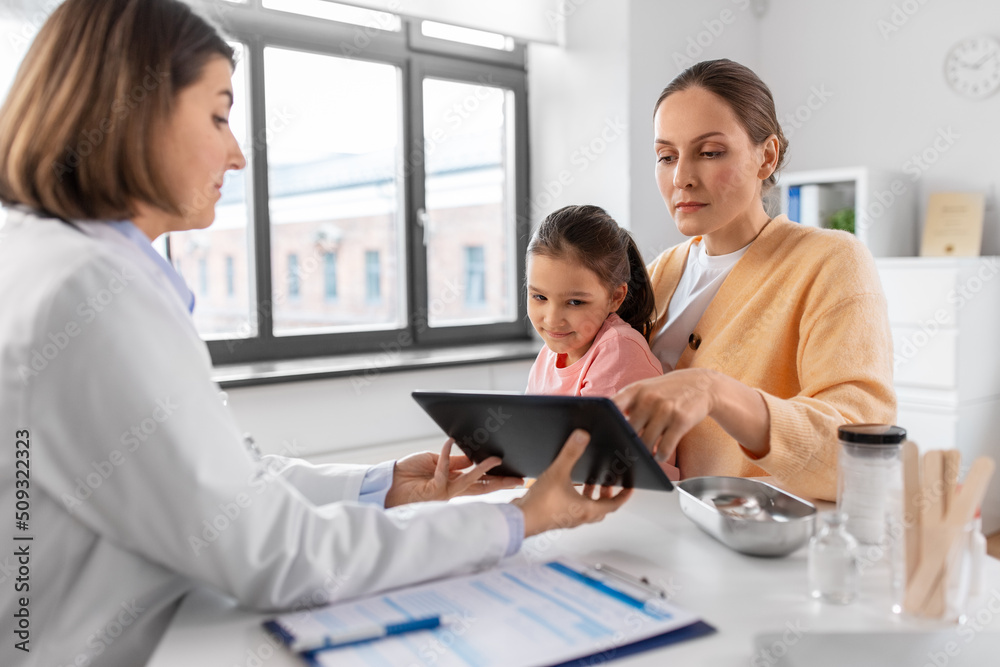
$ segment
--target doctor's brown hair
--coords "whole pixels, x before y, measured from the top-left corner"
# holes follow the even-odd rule
[[[9,94],[0,111],[0,200],[7,204],[19,204],[65,219],[117,220],[133,217],[133,202],[142,201],[174,214],[182,214],[155,166],[152,139],[169,118],[178,93],[199,79],[207,62],[219,55],[234,65],[234,51],[208,22],[179,0],[67,0],[53,12],[39,32],[21,64]]]
[[[610,293],[623,283],[628,287],[624,300],[616,312],[621,319],[633,327],[649,342],[655,320],[655,298],[642,256],[629,232],[621,227],[604,209],[591,205],[565,206],[547,216],[532,236],[527,251],[528,255],[537,255],[576,261],[595,274]]]
[[[773,97],[767,85],[751,70],[745,66],[728,59],[717,59],[698,63],[686,69],[673,79],[660,95],[654,107],[654,116],[661,103],[672,94],[692,88],[700,87],[720,97],[731,109],[754,144],[758,146],[764,143],[771,134],[778,138],[778,157],[774,172],[764,181],[762,188],[765,192],[775,185],[778,171],[784,163],[788,142],[777,119]]]

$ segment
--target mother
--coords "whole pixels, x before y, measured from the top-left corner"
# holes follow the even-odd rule
[[[658,313],[653,351],[672,372],[631,385],[614,397],[648,445],[663,459],[676,449],[682,475],[774,476],[787,489],[812,497],[831,499],[836,495],[837,426],[847,423],[894,422],[895,396],[892,387],[892,347],[885,301],[870,252],[850,234],[801,226],[782,215],[771,218],[763,206],[763,196],[774,184],[787,147],[768,87],[748,68],[726,59],[698,63],[677,76],[658,98],[654,111],[656,174],[659,190],[680,232],[691,239],[664,252],[650,266]]]

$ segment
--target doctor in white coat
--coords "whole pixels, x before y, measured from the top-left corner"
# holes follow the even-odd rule
[[[427,453],[372,467],[322,466],[271,456],[254,460],[210,378],[210,357],[190,319],[191,292],[149,243],[162,233],[210,226],[225,172],[246,164],[226,121],[232,104],[232,50],[213,29],[179,0],[68,0],[52,14],[27,55],[0,114],[0,198],[9,207],[7,224],[0,232],[0,446],[0,506],[5,516],[0,533],[0,665],[141,665],[147,660],[184,594],[201,585],[223,591],[250,608],[285,611],[491,565],[518,550],[524,536],[599,520],[630,496],[603,488],[596,499],[575,491],[568,472],[587,444],[587,434],[575,432],[554,464],[523,497],[510,504],[420,502],[512,485],[509,479],[487,482],[481,477],[494,460],[462,472],[469,460]]]

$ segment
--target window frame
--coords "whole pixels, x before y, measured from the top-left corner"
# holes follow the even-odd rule
[[[243,7],[221,0],[209,0],[226,38],[244,44],[248,78],[248,126],[251,138],[266,137],[264,48],[272,47],[394,65],[400,72],[402,109],[401,130],[403,158],[408,172],[402,180],[401,243],[405,273],[400,298],[406,305],[404,322],[397,328],[374,327],[363,331],[274,334],[271,236],[266,141],[250,141],[248,152],[248,209],[252,211],[247,232],[252,331],[246,336],[206,338],[214,365],[261,362],[379,351],[388,345],[411,349],[531,339],[522,279],[529,229],[527,81],[523,45],[517,45],[513,53],[423,37],[418,20],[404,18],[401,32],[392,32],[261,8],[259,0]],[[408,159],[423,152],[423,79],[429,77],[479,85],[486,81],[514,92],[513,164],[508,203],[513,205],[512,238],[515,261],[510,267],[517,277],[513,284],[516,313],[514,321],[430,328],[427,324],[428,301],[427,258],[418,212],[425,208],[423,160]]]

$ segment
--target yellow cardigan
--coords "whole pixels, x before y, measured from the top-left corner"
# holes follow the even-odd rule
[[[770,453],[756,460],[711,418],[706,418],[680,441],[676,458],[683,477],[714,475],[751,477],[771,474],[792,492],[816,498],[835,500],[838,450],[837,426],[847,423],[894,423],[897,403],[892,385],[892,346],[886,303],[874,263],[867,249],[850,234],[801,226],[780,215],[766,226],[732,270],[696,326],[692,340],[679,359],[676,368],[713,368],[759,391],[770,412]],[[649,267],[658,310],[657,331],[666,323],[668,305],[685,267],[689,248],[702,239],[697,237],[665,251]]]

